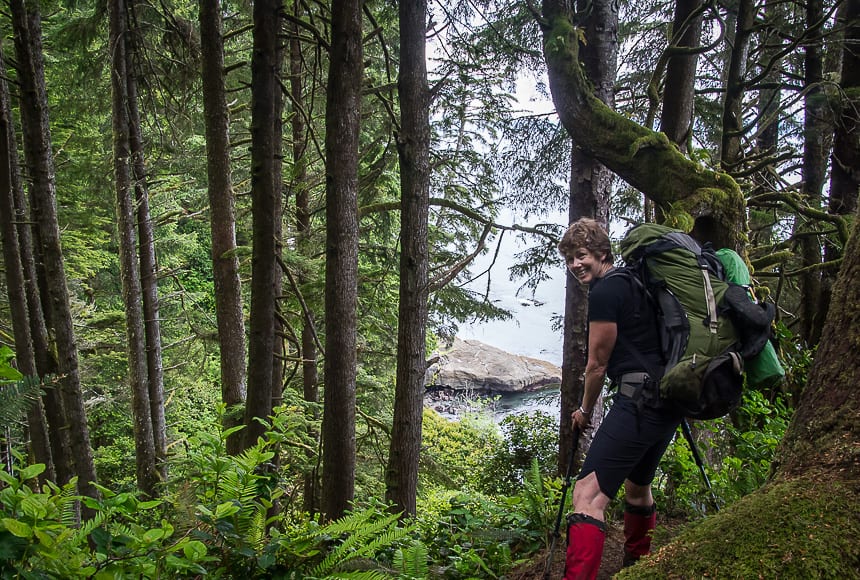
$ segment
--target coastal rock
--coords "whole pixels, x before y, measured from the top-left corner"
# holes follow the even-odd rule
[[[475,340],[463,340],[455,338],[453,344],[440,350],[437,361],[429,367],[426,382],[428,389],[449,389],[458,391],[469,390],[481,392],[510,393],[536,390],[562,381],[560,367],[539,359],[513,354]]]

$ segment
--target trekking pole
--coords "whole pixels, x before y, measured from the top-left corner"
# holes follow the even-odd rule
[[[555,550],[560,534],[560,529],[564,511],[567,491],[570,486],[572,477],[574,464],[580,436],[580,430],[574,425],[573,432],[573,440],[570,451],[566,473],[561,490],[561,499],[552,537],[550,549],[545,567],[543,578],[545,580],[549,580]]]
[[[719,512],[719,506],[718,501],[705,470],[703,461],[695,442],[688,422],[686,418],[684,418],[681,424],[683,433],[691,449],[695,461],[699,469],[705,484],[711,496],[713,506],[715,511]]]

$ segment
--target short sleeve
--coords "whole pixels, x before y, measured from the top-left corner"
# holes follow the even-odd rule
[[[627,281],[621,276],[613,276],[611,277],[597,280],[594,285],[590,288],[588,300],[588,321],[618,322],[622,320],[622,312],[626,297],[630,291]]]

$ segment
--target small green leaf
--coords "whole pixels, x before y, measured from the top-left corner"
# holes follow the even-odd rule
[[[225,502],[216,506],[215,517],[216,519],[220,519],[231,516],[241,510],[238,506],[231,502]]]
[[[192,540],[183,547],[183,552],[186,558],[192,561],[197,561],[205,557],[207,553],[206,545],[197,540]]]
[[[140,510],[144,510],[153,508],[158,506],[162,504],[162,500],[152,500],[148,501],[143,501],[138,503],[137,508]]]
[[[37,494],[24,497],[20,504],[21,509],[25,515],[35,520],[43,519],[47,515],[47,511],[45,504],[47,497],[42,494]]]
[[[165,536],[165,531],[160,528],[154,528],[146,531],[143,535],[143,540],[148,543],[153,543],[161,539]]]
[[[45,471],[45,464],[37,463],[26,467],[19,472],[19,477],[22,481],[34,478],[36,477]]]
[[[48,549],[52,549],[56,544],[54,537],[42,530],[38,529],[34,529],[34,534],[44,548]]]
[[[11,518],[4,518],[0,521],[9,532],[18,537],[25,538],[30,538],[33,534],[32,528],[27,524]]]

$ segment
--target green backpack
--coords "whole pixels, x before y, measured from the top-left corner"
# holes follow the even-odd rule
[[[661,349],[665,363],[661,369],[653,369],[635,349],[631,350],[653,379],[651,389],[645,388],[642,396],[653,405],[673,405],[692,419],[711,419],[727,414],[739,405],[742,397],[744,361],[757,355],[767,343],[774,314],[773,304],[758,305],[750,301],[744,288],[726,281],[722,264],[709,244],[701,247],[689,234],[665,226],[648,223],[633,227],[620,242],[620,252],[626,265],[613,271],[612,275],[629,275],[643,291],[646,299],[643,303],[655,308],[660,326]]]

